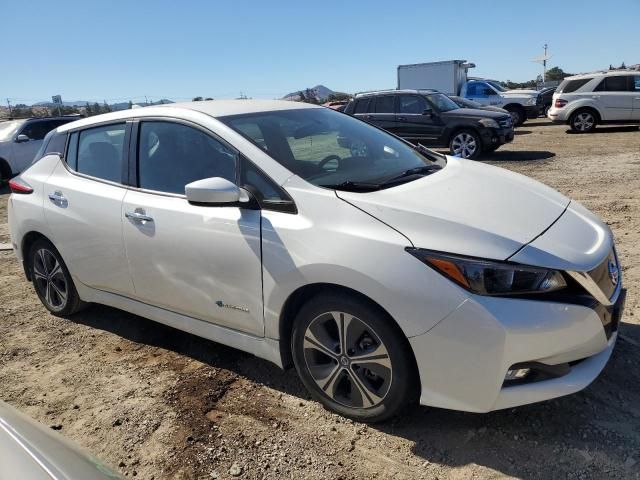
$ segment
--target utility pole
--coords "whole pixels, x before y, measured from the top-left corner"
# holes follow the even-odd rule
[[[547,81],[546,80],[546,71],[547,61],[548,57],[547,56],[548,45],[549,44],[545,43],[543,49],[544,47],[543,74],[543,82]]]
[[[12,118],[13,118],[12,109],[9,98],[5,99],[7,100],[7,104],[9,109],[9,117]]]

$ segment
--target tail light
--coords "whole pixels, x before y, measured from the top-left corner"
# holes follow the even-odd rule
[[[33,188],[30,185],[20,178],[14,178],[9,181],[9,186],[12,193],[19,194],[30,194],[33,192]]]
[[[567,100],[561,99],[556,99],[554,104],[555,108],[561,108],[565,106],[568,102]]]

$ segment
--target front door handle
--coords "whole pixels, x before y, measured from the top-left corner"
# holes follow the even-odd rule
[[[129,211],[125,212],[125,217],[133,221],[144,223],[149,222],[153,222],[153,218],[147,215],[144,209],[137,208],[132,212]]]
[[[399,121],[405,121],[406,119],[407,118],[403,116],[399,116],[395,118]]]

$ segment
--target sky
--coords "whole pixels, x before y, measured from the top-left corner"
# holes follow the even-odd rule
[[[353,92],[372,89],[397,87],[396,65],[452,59],[464,59],[477,64],[472,75],[502,80],[527,81],[541,73],[541,66],[531,61],[547,42],[551,56],[549,64],[574,73],[606,68],[611,65],[640,63],[640,0],[537,0],[377,1],[321,0],[298,2],[283,0],[196,1],[192,0],[93,0],[24,1],[0,0],[0,36],[4,45],[0,71],[0,104],[35,103],[60,93],[64,100],[120,101],[168,98],[183,101],[197,96],[232,99],[242,93],[252,98],[278,98],[291,92],[321,84],[337,91]]]

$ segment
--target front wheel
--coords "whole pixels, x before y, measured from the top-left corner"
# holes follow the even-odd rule
[[[482,150],[480,137],[474,131],[468,130],[464,130],[455,133],[451,138],[449,143],[449,147],[451,155],[467,159],[474,159],[478,157]]]
[[[595,115],[591,111],[587,110],[579,110],[572,115],[569,122],[571,127],[572,131],[580,133],[587,133],[592,131],[595,129],[597,122]]]
[[[346,295],[325,295],[315,297],[302,307],[296,318],[292,339],[292,350],[295,367],[303,383],[313,397],[329,409],[344,416],[360,421],[369,422],[383,421],[399,412],[407,402],[413,399],[415,370],[408,342],[402,333],[385,314],[366,302]]]
[[[525,122],[527,118],[526,113],[522,107],[507,106],[506,109],[512,117],[512,122],[514,126],[520,126]]]
[[[59,253],[51,243],[44,239],[40,239],[34,243],[30,250],[29,257],[32,281],[37,294],[44,306],[52,313],[59,316],[65,316],[73,314],[82,309],[86,305],[80,299],[70,274]]]

